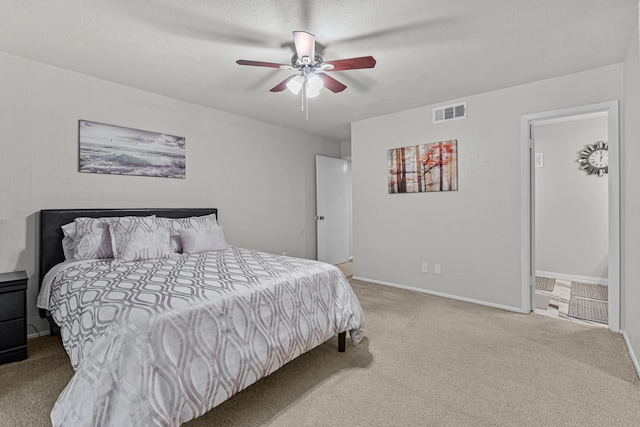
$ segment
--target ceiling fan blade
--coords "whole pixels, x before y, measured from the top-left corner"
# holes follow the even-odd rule
[[[336,71],[356,69],[374,68],[376,64],[376,60],[371,56],[366,56],[362,57],[353,58],[338,60],[330,61],[326,61],[322,64],[329,64],[334,66],[333,68],[329,68],[323,71]]]
[[[300,61],[304,62],[304,57],[308,57],[311,64],[315,61],[315,37],[314,35],[304,31],[293,31],[293,37],[297,55]]]
[[[264,67],[279,68],[280,68],[282,64],[267,62],[256,61],[248,60],[238,60],[235,62],[239,65],[258,66]]]
[[[297,74],[295,75],[290,76],[281,82],[271,89],[269,90],[272,92],[280,92],[286,89],[287,87],[287,83],[294,78],[297,77]]]
[[[316,75],[322,79],[325,87],[329,90],[335,93],[341,92],[348,87],[335,79],[326,74],[322,73],[316,73]]]

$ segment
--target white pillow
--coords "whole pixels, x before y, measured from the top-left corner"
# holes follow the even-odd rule
[[[207,251],[215,251],[226,250],[228,246],[224,235],[222,226],[218,226],[214,227],[208,227],[196,229],[190,228],[178,230],[183,249],[183,252],[189,255]]]
[[[109,220],[115,219],[113,217],[105,218],[93,218],[81,217],[75,219],[76,237],[73,244],[74,256],[75,260],[96,259],[104,259],[113,257],[110,235],[108,229]]]
[[[170,249],[169,231],[167,227],[154,216],[148,216],[146,217],[123,217],[114,219],[110,222],[109,227],[113,256],[116,261],[123,262],[143,261],[147,260],[156,259],[167,258],[175,254]]]
[[[171,218],[160,218],[166,223],[169,228],[171,237],[171,250],[176,253],[182,253],[182,245],[179,230],[184,229],[195,229],[218,226],[215,213],[203,216],[195,217],[179,218],[175,219]]]
[[[71,222],[62,226],[61,227],[64,236],[62,240],[62,246],[65,260],[73,260],[75,257],[74,245],[74,241],[77,236],[75,222]]]

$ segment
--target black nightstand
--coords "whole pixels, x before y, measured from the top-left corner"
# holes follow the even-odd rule
[[[25,271],[18,271],[20,272],[0,273],[0,364],[22,360],[27,358],[26,292],[28,279]]]

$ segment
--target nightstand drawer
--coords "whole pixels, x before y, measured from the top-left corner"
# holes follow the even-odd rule
[[[0,293],[0,322],[24,317],[25,292],[21,291],[16,292]]]
[[[26,330],[25,319],[23,318],[2,322],[0,322],[0,351],[26,345]]]
[[[27,345],[24,346],[13,348],[9,350],[0,350],[0,364],[8,363],[13,362],[20,361],[26,359],[28,355]]]

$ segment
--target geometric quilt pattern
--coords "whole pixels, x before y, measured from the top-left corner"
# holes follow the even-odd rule
[[[178,425],[199,416],[295,358],[341,332],[348,331],[355,345],[361,340],[364,321],[360,304],[349,283],[337,267],[315,261],[281,256],[230,246],[227,250],[179,256],[172,258],[125,263],[113,263],[109,260],[98,260],[72,264],[57,275],[53,283],[49,306],[54,320],[60,326],[63,343],[76,373],[60,396],[52,412],[53,425]]]

